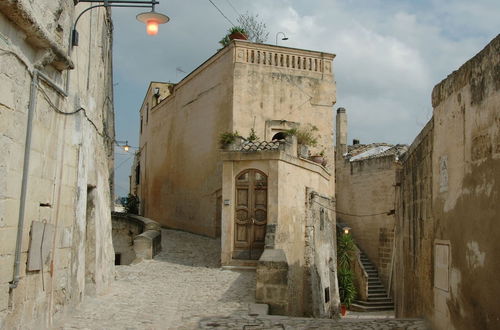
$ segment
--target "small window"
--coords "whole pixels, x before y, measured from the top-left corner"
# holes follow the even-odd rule
[[[273,142],[275,140],[285,140],[287,136],[288,135],[284,132],[279,132],[275,134],[272,138]]]
[[[330,291],[329,287],[326,287],[324,290],[324,295],[325,303],[328,303],[330,300]]]
[[[246,172],[242,174],[237,178],[237,181],[244,182],[248,181],[248,172]]]
[[[115,265],[121,265],[121,255],[122,254],[119,253],[115,254]]]
[[[320,231],[324,230],[324,224],[325,212],[323,208],[321,208],[320,211]]]
[[[138,185],[140,184],[140,163],[138,163],[135,170],[135,184]]]

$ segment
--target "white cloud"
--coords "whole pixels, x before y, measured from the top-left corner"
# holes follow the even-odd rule
[[[270,32],[268,43],[274,44],[277,31],[285,32],[290,39],[286,41],[279,41],[280,45],[337,53],[334,68],[337,84],[337,105],[348,109],[350,136],[361,138],[362,142],[378,141],[410,143],[431,115],[430,96],[433,86],[483,48],[499,31],[500,2],[496,0],[467,1],[463,0],[425,0],[421,1],[399,0],[321,0],[313,1],[285,0],[229,0],[239,12],[257,13],[266,23]],[[146,36],[143,25],[133,22],[137,10],[114,9],[115,34],[114,63],[116,75],[117,129],[119,139],[137,140],[138,124],[137,111],[149,81],[154,80],[176,82],[185,75],[175,70],[178,66],[188,73],[213,54],[220,47],[218,42],[230,25],[208,1],[161,0],[157,10],[171,16],[171,21],[160,28],[160,34],[154,38]],[[226,1],[214,1],[231,20],[235,21],[236,14]],[[122,185],[127,185],[127,177],[122,174]]]

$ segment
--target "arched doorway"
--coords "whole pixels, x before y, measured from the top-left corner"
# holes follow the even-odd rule
[[[236,176],[235,218],[234,221],[234,244],[233,259],[245,259],[258,260],[264,250],[267,219],[267,176],[261,171],[254,169],[250,169],[242,172]]]

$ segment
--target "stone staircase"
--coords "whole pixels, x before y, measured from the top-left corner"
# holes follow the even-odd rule
[[[351,305],[351,310],[360,311],[379,311],[392,310],[394,309],[394,305],[391,297],[389,297],[378,275],[378,272],[375,266],[361,250],[360,253],[360,259],[363,266],[368,275],[368,296],[366,301],[359,300],[355,300]]]

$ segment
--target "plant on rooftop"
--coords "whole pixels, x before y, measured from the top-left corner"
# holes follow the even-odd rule
[[[318,130],[316,126],[312,125],[307,126],[309,127],[299,128],[293,128],[286,131],[285,132],[289,135],[296,136],[297,138],[297,143],[299,144],[313,147],[317,145],[317,138],[314,132]]]
[[[254,128],[251,128],[249,136],[246,138],[248,141],[253,142],[258,141],[260,138],[257,136],[255,131]]]
[[[233,132],[224,132],[219,135],[219,144],[221,148],[224,148],[231,144],[235,141],[237,137],[241,137],[237,131]]]
[[[223,47],[225,47],[234,39],[240,39],[247,40],[248,38],[248,33],[244,28],[239,26],[235,26],[235,27],[230,28],[227,33],[219,42]]]
[[[247,12],[238,16],[237,21],[239,25],[245,29],[248,33],[248,40],[257,43],[263,43],[267,41],[269,35],[269,31],[267,31],[267,27],[265,23],[260,20],[258,14],[252,15]]]

